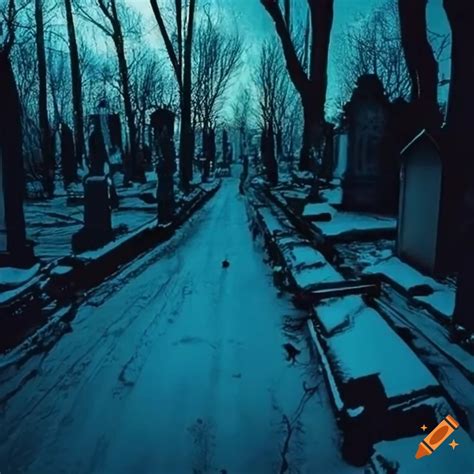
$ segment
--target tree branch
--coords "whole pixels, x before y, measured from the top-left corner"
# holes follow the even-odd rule
[[[165,45],[167,51],[175,73],[180,89],[182,89],[182,81],[180,63],[178,60],[176,53],[174,49],[169,35],[166,28],[160,8],[158,5],[157,0],[150,0],[150,3],[157,22],[162,36],[164,41]]]
[[[298,58],[291,36],[280,8],[278,4],[277,0],[259,0],[274,21],[277,33],[280,38],[290,77],[295,87],[302,96],[309,82],[304,70]]]

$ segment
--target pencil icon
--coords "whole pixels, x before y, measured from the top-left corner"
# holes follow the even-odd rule
[[[415,457],[417,459],[430,455],[459,427],[459,423],[450,415],[448,415],[429,433],[419,445]]]

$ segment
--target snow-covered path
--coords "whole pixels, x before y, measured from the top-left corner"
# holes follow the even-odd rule
[[[228,179],[216,196],[168,243],[132,263],[119,274],[95,290],[78,309],[71,330],[48,353],[36,355],[0,386],[0,456],[0,472],[43,473],[163,474],[208,473],[247,474],[305,472],[345,473],[358,471],[345,465],[339,455],[339,436],[316,360],[311,360],[305,335],[297,333],[293,343],[303,351],[295,365],[287,363],[282,346],[292,336],[282,324],[300,317],[285,298],[279,298],[258,244],[253,241],[248,227],[244,201],[238,194],[238,181]],[[226,257],[230,262],[230,269],[222,268],[221,262]],[[317,390],[308,390],[320,384]]]

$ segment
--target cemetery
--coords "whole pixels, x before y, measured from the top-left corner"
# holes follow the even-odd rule
[[[474,20],[474,3],[451,0],[305,0],[236,0],[229,5],[195,0],[104,1],[0,0],[0,473],[249,473],[474,473],[474,168],[471,153],[474,66],[470,34]]]

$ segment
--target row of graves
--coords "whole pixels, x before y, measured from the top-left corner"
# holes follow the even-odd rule
[[[123,145],[119,115],[109,113],[106,101],[101,101],[97,113],[89,117],[87,173],[82,182],[77,184],[77,174],[79,163],[75,162],[73,135],[71,130],[66,125],[62,126],[58,137],[61,154],[61,166],[64,180],[76,190],[77,195],[69,195],[68,204],[72,206],[83,206],[83,226],[72,237],[72,248],[74,253],[80,253],[87,250],[99,248],[114,239],[114,230],[112,226],[112,211],[118,200],[116,189],[122,182],[124,174]],[[10,68],[4,68],[11,73],[2,75],[0,86],[3,97],[7,98],[0,112],[1,133],[0,138],[0,266],[15,268],[31,268],[36,262],[32,243],[27,238],[25,218],[23,207],[25,180],[22,160],[17,158],[22,156],[22,141],[21,110]],[[151,117],[150,147],[155,157],[156,171],[159,177],[156,198],[158,217],[160,222],[169,222],[174,214],[174,174],[176,170],[176,157],[174,145],[174,113],[164,109],[158,109]]]
[[[91,120],[92,131],[89,139],[90,171],[84,182],[84,227],[74,235],[72,244],[75,252],[101,247],[113,239],[113,234],[111,213],[117,199],[116,187],[118,183],[116,177],[123,169],[119,144],[112,139],[114,127],[117,133],[120,129],[120,125],[115,115],[110,115],[105,109]],[[174,177],[177,169],[176,156],[174,141],[175,117],[174,113],[168,109],[160,108],[150,115],[150,130],[149,134],[150,146],[148,151],[150,164],[152,155],[155,157],[155,168],[158,178],[156,197],[152,195],[152,201],[156,203],[159,222],[163,224],[171,221],[174,215],[176,205],[175,200]],[[144,148],[138,158],[146,162]],[[144,172],[147,168],[143,161],[138,165]]]
[[[324,155],[323,169],[330,170],[330,179],[319,181],[319,192],[315,195],[311,185],[314,181],[314,177],[297,172],[289,185],[281,182],[275,189],[295,211],[320,230],[324,236],[335,244],[346,242],[349,248],[354,241],[383,242],[383,260],[392,255],[401,269],[407,266],[431,284],[436,294],[448,295],[439,307],[443,307],[442,315],[451,318],[454,310],[455,288],[454,279],[460,259],[455,250],[460,246],[456,222],[459,222],[459,205],[456,201],[456,174],[451,165],[448,147],[444,145],[444,130],[434,134],[418,130],[412,124],[409,105],[401,99],[391,103],[386,96],[381,82],[376,75],[360,76],[350,101],[345,107],[343,120],[332,136],[332,152]],[[473,322],[466,321],[464,327],[472,326]]]
[[[399,130],[394,124],[394,118],[403,121],[405,117],[390,117],[394,112],[383,91],[382,85],[376,76],[368,75],[360,78],[351,100],[346,107],[346,118],[343,126],[334,137],[335,147],[333,169],[334,177],[342,179],[342,208],[346,210],[393,214],[398,216],[397,254],[404,260],[426,274],[437,276],[452,272],[454,259],[450,257],[453,246],[450,229],[454,213],[448,198],[450,184],[448,164],[442,149],[442,133],[435,137],[424,131],[406,141],[406,146],[401,149],[395,139],[395,135],[400,141]]]
[[[360,77],[350,101],[346,106],[343,124],[334,135],[333,177],[340,180],[342,193],[341,208],[348,211],[380,213],[398,216],[397,243],[397,255],[415,268],[431,276],[442,276],[453,271],[452,242],[450,229],[454,212],[448,200],[449,172],[442,150],[442,135],[435,137],[424,131],[414,137],[399,128],[407,121],[399,102],[390,105],[380,81],[374,74]],[[404,139],[406,147],[399,146]]]

